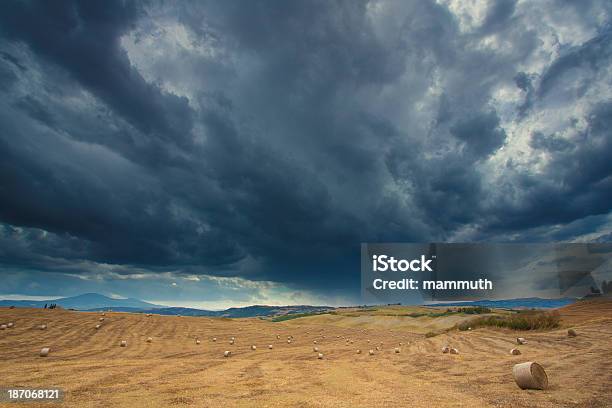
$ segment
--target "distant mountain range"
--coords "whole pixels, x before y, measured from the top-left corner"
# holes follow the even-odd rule
[[[320,313],[335,309],[336,308],[325,306],[311,306],[307,305],[287,306],[276,306],[256,305],[239,308],[230,308],[225,310],[217,311],[180,307],[165,307],[161,308],[145,309],[125,307],[114,308],[111,310],[116,311],[136,313],[152,313],[164,315],[171,315],[194,316],[216,317],[239,318],[277,316],[289,314]],[[92,309],[89,311],[97,311],[106,310],[109,308],[100,308],[96,309]]]
[[[311,306],[307,305],[287,306],[275,306],[257,305],[239,308],[230,308],[225,310],[217,311],[180,307],[171,307],[149,303],[135,298],[119,299],[112,298],[96,293],[88,293],[77,296],[50,300],[35,301],[31,300],[0,300],[0,308],[9,306],[29,308],[41,308],[45,305],[54,303],[66,309],[74,309],[82,311],[96,311],[112,309],[114,311],[137,313],[152,313],[166,315],[200,316],[238,318],[255,317],[266,317],[300,313],[322,313],[336,309],[328,306]],[[575,298],[548,299],[536,298],[522,298],[518,299],[469,301],[465,302],[456,302],[429,304],[426,306],[438,306],[442,307],[449,306],[482,306],[494,308],[514,309],[523,308],[557,308],[576,302]]]
[[[35,308],[42,308],[45,304],[49,305],[53,303],[67,309],[87,310],[105,308],[116,308],[125,307],[139,309],[144,309],[163,308],[167,306],[157,305],[142,301],[134,298],[120,299],[111,298],[97,293],[87,293],[81,295],[51,300],[42,300],[38,301],[32,300],[0,300],[0,306],[30,307]]]
[[[87,293],[81,295],[51,300],[36,301],[32,300],[0,300],[0,307],[10,306],[28,308],[43,308],[45,304],[49,305],[53,303],[66,309],[74,309],[82,311],[92,311],[109,310],[136,313],[151,313],[168,315],[226,317],[236,318],[241,317],[260,317],[299,313],[316,313],[335,309],[327,306],[311,306],[307,305],[289,306],[273,306],[259,305],[215,311],[181,307],[171,307],[153,304],[135,298],[121,299],[112,298],[96,293]]]
[[[493,308],[513,309],[524,308],[534,308],[538,309],[543,308],[559,308],[576,302],[577,298],[542,299],[544,298],[517,298],[519,299],[495,300],[486,300],[462,302],[439,303],[435,304],[429,304],[426,306],[455,306],[481,306]]]

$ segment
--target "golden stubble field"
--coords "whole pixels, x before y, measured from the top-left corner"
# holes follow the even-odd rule
[[[463,332],[455,331],[428,339],[414,327],[415,318],[350,314],[343,316],[316,316],[275,323],[258,319],[222,319],[164,316],[107,312],[101,328],[96,330],[101,314],[58,310],[0,308],[0,323],[14,322],[15,328],[0,331],[0,387],[62,387],[67,394],[63,403],[12,403],[5,406],[126,407],[160,407],[185,406],[208,407],[531,407],[612,407],[612,301],[597,301],[581,303],[560,309],[563,329],[544,332],[521,332],[529,343],[520,347],[523,355],[511,356],[508,351],[515,346],[516,331],[481,329]],[[550,388],[544,391],[524,391],[517,387],[512,378],[512,365],[525,361],[536,361],[543,365],[549,376]],[[441,347],[448,344],[459,349],[460,355],[441,354]],[[41,347],[51,347],[49,357],[38,357]],[[567,337],[568,326],[579,332],[576,338]],[[319,359],[313,349],[315,339],[324,359]],[[232,357],[223,358],[224,350],[232,350]],[[48,330],[39,330],[40,324],[48,324]],[[371,356],[367,350],[381,348]],[[127,347],[119,347],[122,340],[127,340]],[[231,336],[236,338],[234,346],[229,344]]]

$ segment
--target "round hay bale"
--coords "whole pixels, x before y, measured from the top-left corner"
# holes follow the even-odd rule
[[[153,337],[148,337],[146,340],[147,343],[151,343],[153,339],[151,338]]]
[[[514,348],[510,350],[510,354],[513,355],[520,355],[522,354],[520,350],[516,348]]]
[[[251,348],[251,350],[256,350],[257,349],[256,345],[252,345]]]
[[[105,316],[105,313],[104,312],[100,315]]]
[[[369,351],[369,355],[374,355],[374,350],[370,349]]]
[[[319,353],[317,357],[319,359],[323,359],[324,355],[321,353]]]
[[[522,389],[532,389],[543,390],[548,387],[548,379],[545,371],[542,366],[535,362],[526,362],[524,363],[516,364],[513,368],[513,374],[516,384]]]
[[[3,330],[7,329],[7,325],[6,324],[2,324],[1,326],[0,324],[0,330]]]
[[[445,354],[450,352],[450,347],[448,346],[444,346],[442,349],[442,353],[444,353]]]
[[[39,326],[40,330],[45,330],[47,329],[47,325],[45,324],[43,324]]]
[[[45,347],[41,349],[39,355],[41,357],[47,357],[50,351],[50,348],[46,347]]]
[[[379,351],[380,349],[377,345],[376,347],[376,351]]]
[[[11,322],[7,324],[7,328],[12,328],[14,327],[14,323]]]
[[[361,354],[361,350],[359,349],[357,349],[356,353],[359,354]]]
[[[127,347],[127,341],[123,340],[120,342],[120,347]]]
[[[153,314],[149,313],[148,312],[147,317],[151,317],[152,315]]]
[[[277,335],[276,338],[277,340],[280,339],[280,335]]]
[[[527,340],[526,339],[522,337],[518,337],[516,340],[517,344],[522,345],[527,343]]]
[[[313,347],[313,352],[318,352],[319,351],[318,347]]]
[[[450,354],[459,354],[459,353],[458,349],[454,348],[450,348]]]
[[[225,351],[224,353],[224,357],[230,357],[231,355],[231,351]]]
[[[201,341],[198,339],[197,338],[195,342],[197,346],[198,345],[201,344]]]
[[[288,339],[287,342],[289,344],[291,344],[291,339]]]
[[[567,331],[568,337],[576,337],[577,335],[576,331],[573,329],[568,329],[568,333]]]
[[[213,342],[216,342],[217,340],[216,336],[215,338],[214,336],[212,339]]]
[[[317,340],[315,340],[314,339],[313,344],[317,344]]]
[[[234,345],[234,340],[230,340],[229,344],[232,345]]]
[[[268,347],[268,349],[273,349],[273,345],[271,344],[269,344]]]
[[[100,318],[99,319],[100,322],[104,321],[104,318],[102,317]]]
[[[97,330],[102,326],[99,324],[97,324],[95,327],[96,331]]]
[[[400,353],[400,349],[398,348],[396,348],[394,349],[395,353]]]
[[[235,341],[235,337],[231,337],[230,340],[230,341],[234,342],[232,341]]]

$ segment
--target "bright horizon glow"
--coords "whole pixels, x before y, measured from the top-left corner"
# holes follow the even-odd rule
[[[50,296],[36,296],[17,294],[0,294],[0,300],[28,300],[37,301],[50,300],[54,300],[61,299],[67,296],[48,295]]]
[[[220,302],[196,301],[166,301],[146,300],[142,299],[146,302],[171,307],[181,307],[215,311],[225,310],[231,308],[240,308],[254,306],[303,306],[318,306],[341,307],[349,307],[353,305],[332,304],[315,302],[317,303],[294,303],[272,302],[261,303],[243,302],[219,301]]]

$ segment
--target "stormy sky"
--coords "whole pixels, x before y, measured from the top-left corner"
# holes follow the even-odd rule
[[[161,303],[215,308],[251,304],[344,304],[358,302],[360,242],[612,242],[612,4],[608,1],[300,1],[88,2],[4,1],[0,19],[0,295],[61,296],[93,291],[115,296],[133,296]]]

